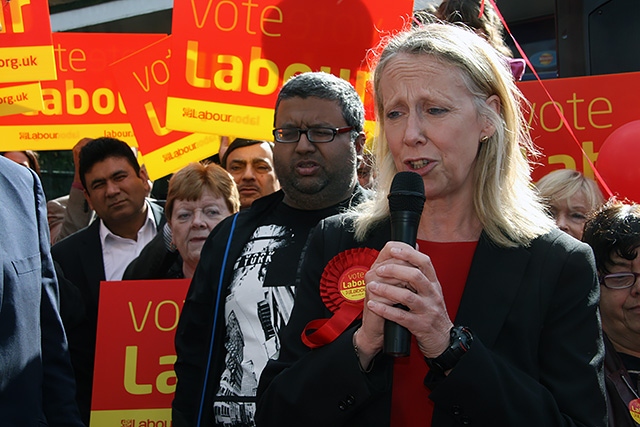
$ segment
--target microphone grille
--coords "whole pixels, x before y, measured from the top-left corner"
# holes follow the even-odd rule
[[[397,172],[393,179],[388,197],[390,212],[405,211],[415,212],[421,215],[425,201],[424,188],[424,184],[421,176],[415,172],[407,171]]]

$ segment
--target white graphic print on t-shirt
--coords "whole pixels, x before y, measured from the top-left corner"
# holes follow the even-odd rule
[[[286,250],[293,236],[287,227],[272,225],[258,227],[234,264],[234,273],[230,286],[230,292],[226,300],[225,315],[227,332],[225,343],[227,354],[214,409],[217,424],[250,426],[254,425],[255,399],[259,377],[269,359],[277,357],[280,346],[278,339],[278,332],[288,321],[293,307],[294,293],[294,283],[271,284],[264,286],[267,272],[273,256],[278,250]],[[297,265],[298,255],[292,254],[295,261],[293,268]]]

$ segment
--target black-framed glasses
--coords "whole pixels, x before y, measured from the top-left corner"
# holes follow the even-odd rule
[[[607,287],[607,288],[616,290],[621,289],[626,289],[632,287],[640,276],[640,273],[630,272],[623,272],[619,273],[614,273],[605,275],[600,278],[600,283]]]
[[[351,131],[354,128],[350,126],[348,127],[335,128],[323,127],[312,127],[307,129],[293,128],[277,128],[272,131],[273,135],[276,142],[283,143],[296,143],[300,140],[301,134],[305,134],[308,140],[313,143],[327,143],[333,141],[337,135]]]

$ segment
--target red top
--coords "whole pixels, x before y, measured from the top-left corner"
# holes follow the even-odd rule
[[[396,358],[394,363],[394,376],[392,396],[391,427],[430,426],[434,404],[428,397],[431,391],[422,383],[429,369],[417,345],[415,338],[412,338],[412,344],[410,356]],[[478,242],[454,242],[444,243],[423,241],[419,240],[418,245],[421,252],[430,256],[439,280],[450,319],[455,319],[476,247]]]

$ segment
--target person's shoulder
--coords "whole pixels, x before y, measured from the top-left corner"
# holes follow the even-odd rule
[[[8,185],[15,188],[24,187],[32,188],[37,175],[32,170],[21,165],[0,155],[0,176],[4,177]]]
[[[64,213],[66,210],[69,198],[67,194],[66,196],[62,196],[54,199],[49,200],[47,203],[47,211],[49,215],[60,215],[64,216]]]
[[[557,254],[562,252],[566,253],[579,252],[591,253],[591,248],[585,243],[578,240],[566,233],[556,228],[553,228],[548,232],[540,236],[532,241],[531,246],[531,251],[541,251],[553,254]]]
[[[272,206],[281,202],[284,198],[284,190],[279,190],[255,200],[249,208],[239,211],[242,213],[253,213],[260,212]]]
[[[99,239],[99,225],[100,221],[96,220],[88,226],[77,231],[54,244],[51,248],[52,255],[56,256],[64,252],[67,252],[71,250],[80,250],[80,243],[91,237],[95,237]]]

